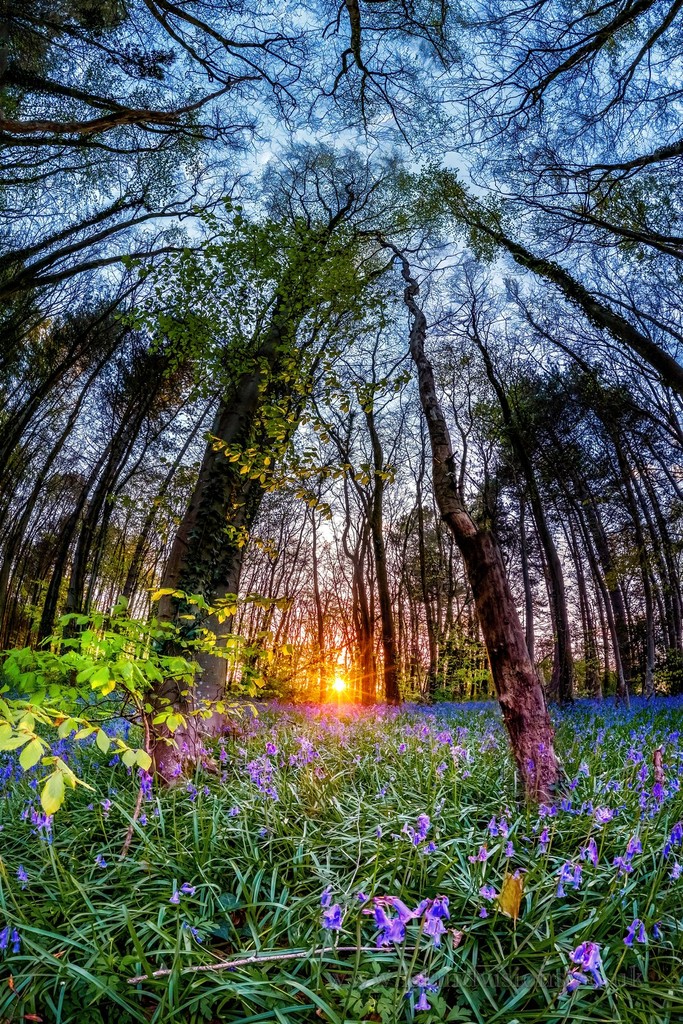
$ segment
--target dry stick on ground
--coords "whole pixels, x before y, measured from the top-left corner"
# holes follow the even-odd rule
[[[291,951],[269,954],[261,956],[255,955],[230,961],[221,961],[213,964],[185,967],[182,973],[203,973],[229,969],[269,962],[308,958],[315,956],[321,956],[327,953],[340,953],[363,952],[379,953],[385,951],[377,947],[354,946],[322,947],[313,950]],[[171,969],[159,969],[147,975],[142,975],[128,979],[128,984],[137,984],[154,978],[165,977],[175,972]],[[415,947],[406,947],[405,952],[413,952]]]

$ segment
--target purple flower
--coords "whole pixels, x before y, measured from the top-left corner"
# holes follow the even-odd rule
[[[587,982],[586,974],[591,975],[595,988],[601,987],[606,984],[604,977],[599,944],[591,942],[583,942],[570,954],[572,962],[576,964],[576,968],[572,968],[566,991],[571,992],[579,985]]]
[[[267,742],[265,747],[267,755],[274,756],[278,754],[278,749],[275,743],[271,742]]]
[[[613,866],[618,869],[618,875],[630,873],[633,869],[633,865],[625,858],[617,855],[613,860]]]
[[[575,889],[579,889],[581,884],[582,872],[582,868],[580,863],[574,865],[570,862],[566,862],[560,870],[560,875],[556,893],[556,897],[565,897],[564,885],[569,884]]]
[[[485,885],[479,888],[479,893],[484,899],[488,900],[492,900],[496,898],[498,894],[496,890],[493,886],[489,885]]]
[[[489,916],[486,908],[482,907],[479,912],[479,917],[482,918],[486,918]]]
[[[514,846],[512,842],[508,841],[505,846],[504,851],[504,856],[507,858],[511,858],[514,856],[515,852]]]
[[[406,924],[417,916],[416,912],[409,909],[405,903],[397,897],[389,896],[384,898],[385,904],[387,904],[397,911],[399,919],[402,924]]]
[[[356,894],[356,898],[360,903],[364,903],[367,902],[369,898],[364,892],[360,891]]]
[[[412,987],[411,991],[418,990],[419,997],[415,1005],[416,1012],[428,1011],[432,1008],[426,997],[426,991],[433,992],[438,991],[438,985],[434,984],[425,974],[418,974],[412,978]]]
[[[549,842],[549,832],[547,827],[543,829],[538,841],[542,852],[546,852],[545,851]]]
[[[329,885],[323,892],[320,898],[320,904],[321,908],[326,908],[330,906],[331,900],[331,893]]]
[[[425,814],[420,814],[417,819],[415,828],[406,823],[403,827],[402,832],[408,835],[413,845],[418,846],[424,840],[431,825],[429,816]]]
[[[478,854],[469,856],[468,859],[471,863],[481,862],[485,862],[488,858],[488,852],[486,846],[481,846],[478,852]]]
[[[143,796],[146,800],[151,800],[153,795],[152,788],[153,782],[152,775],[143,769],[139,769],[138,773],[140,781],[140,786]]]
[[[107,868],[107,863],[102,854],[98,854],[95,859],[95,865],[100,868]]]
[[[671,871],[670,876],[672,880],[677,880],[680,878],[683,868],[678,862],[675,862],[673,866]]]
[[[638,836],[632,836],[628,843],[625,856],[628,861],[632,860],[633,856],[642,853],[642,842]]]
[[[23,866],[24,865],[20,865],[18,869],[16,874],[18,879],[21,884],[21,888],[25,889],[28,882],[28,875]]]
[[[595,839],[591,837],[588,842],[587,846],[583,847],[580,853],[581,860],[589,860],[596,868],[598,864],[598,848]]]
[[[169,900],[170,903],[176,905],[180,904],[180,894],[176,888],[173,892]]]
[[[614,819],[615,813],[611,808],[605,807],[599,807],[595,809],[594,814],[595,819],[598,824],[605,824]]]
[[[426,993],[422,990],[415,1005],[416,1012],[427,1011],[431,1009],[431,1004],[427,1001]]]
[[[423,915],[423,933],[432,938],[434,946],[440,946],[441,936],[447,932],[442,920],[450,918],[448,906],[449,901],[447,896],[438,896],[431,900],[423,901],[418,907],[416,913]]]
[[[12,928],[12,930],[9,925],[3,928],[0,932],[0,951],[5,952],[10,944],[12,944],[12,952],[16,954],[20,951],[21,942],[19,934],[16,928]]]
[[[322,927],[327,930],[332,931],[341,931],[343,915],[341,907],[338,903],[324,909],[322,915]]]
[[[683,821],[679,821],[673,828],[663,849],[663,855],[666,859],[674,846],[680,846],[683,842]]]
[[[634,939],[639,943],[643,944],[647,943],[647,935],[644,924],[640,919],[635,918],[628,928],[627,934],[624,938],[624,944],[630,947],[633,945]]]
[[[194,895],[196,887],[191,885],[190,883],[184,882],[181,887],[180,892],[186,895]]]
[[[402,943],[405,937],[405,927],[398,917],[394,918],[390,918],[386,913],[382,906],[376,903],[372,912],[374,914],[375,924],[379,931],[377,939],[377,947],[388,945],[391,943]]]
[[[661,921],[653,923],[652,932],[653,937],[656,941],[660,941],[662,938]]]

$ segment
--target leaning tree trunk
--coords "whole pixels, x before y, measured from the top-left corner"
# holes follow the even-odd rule
[[[524,633],[506,575],[500,545],[491,530],[476,523],[464,505],[456,478],[451,438],[437,394],[432,367],[425,353],[427,321],[416,299],[420,288],[404,255],[394,249],[402,264],[402,275],[405,281],[404,300],[411,315],[410,351],[417,370],[420,399],[430,436],[433,462],[433,488],[441,515],[451,531],[462,555],[488,654],[491,671],[518,771],[528,799],[548,801],[558,780],[558,766],[554,750],[554,733],[543,692],[527,650]]]

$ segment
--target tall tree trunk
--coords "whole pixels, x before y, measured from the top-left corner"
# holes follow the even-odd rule
[[[319,572],[318,544],[316,515],[316,511],[314,507],[311,511],[312,535],[312,570],[313,592],[316,617],[316,668],[318,679],[318,700],[321,704],[325,699],[324,644],[324,611],[320,587]]]
[[[384,456],[376,426],[372,409],[368,409],[365,414],[373,452],[374,481],[370,512],[370,524],[372,537],[380,612],[382,639],[384,692],[385,700],[391,704],[400,704],[400,696],[398,684],[396,644],[393,611],[388,579],[387,560],[383,529],[383,500],[385,483],[384,474]]]
[[[583,568],[583,553],[580,548],[571,516],[566,517],[569,533],[566,534],[573,556],[576,574],[583,633],[583,647],[585,670],[585,682],[587,690],[597,700],[602,700],[603,695],[600,674],[600,666],[596,642],[595,625],[586,583],[586,578]]]
[[[427,321],[416,299],[419,294],[419,286],[411,274],[410,266],[405,256],[394,250],[402,264],[402,275],[405,281],[404,300],[411,315],[410,351],[417,370],[420,398],[431,441],[434,491],[441,515],[450,529],[461,552],[472,591],[497,693],[518,771],[528,798],[535,800],[550,800],[558,779],[558,767],[553,746],[554,734],[543,692],[527,649],[524,634],[505,572],[500,546],[490,529],[476,523],[465,507],[457,485],[451,438],[437,395],[432,367],[425,353]]]
[[[554,630],[555,649],[553,665],[553,675],[550,687],[551,693],[556,694],[562,704],[573,701],[574,670],[571,643],[571,633],[562,566],[551,530],[548,523],[542,498],[537,484],[536,477],[524,440],[506,392],[495,371],[487,348],[480,336],[476,326],[476,314],[472,318],[472,333],[484,361],[487,376],[496,393],[509,439],[518,461],[527,486],[527,491],[537,530],[545,555]]]
[[[428,585],[423,495],[423,482],[426,469],[426,448],[424,435],[421,430],[421,442],[420,465],[416,482],[416,512],[418,532],[418,548],[421,591],[425,614],[429,659],[426,682],[426,689],[428,700],[433,699],[437,684],[438,651],[433,609]]]
[[[525,600],[525,639],[531,662],[535,666],[535,640],[534,617],[534,603],[529,570],[527,540],[525,518],[525,512],[526,502],[523,494],[520,498],[520,554]]]

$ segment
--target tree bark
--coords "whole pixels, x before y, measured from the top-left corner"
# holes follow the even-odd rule
[[[365,414],[373,452],[374,482],[370,512],[370,522],[377,581],[382,637],[384,696],[386,701],[391,704],[400,704],[400,694],[398,685],[396,644],[393,612],[388,577],[386,550],[383,527],[384,467],[384,456],[376,426],[372,409],[368,409]]]
[[[404,255],[394,249],[402,264],[402,275],[405,281],[404,300],[411,316],[410,351],[417,370],[420,398],[431,441],[434,491],[441,515],[450,529],[461,552],[472,591],[488,655],[493,678],[518,771],[528,799],[541,801],[550,800],[558,781],[558,766],[553,746],[554,734],[543,692],[527,649],[524,634],[505,572],[500,546],[489,528],[477,524],[464,506],[457,484],[451,438],[437,395],[432,367],[425,353],[427,321],[416,299],[420,288]]]

